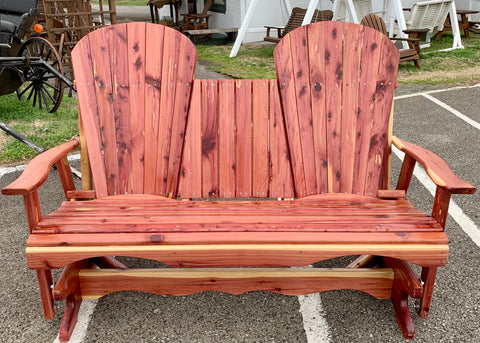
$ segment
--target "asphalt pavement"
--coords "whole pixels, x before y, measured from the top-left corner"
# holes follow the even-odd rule
[[[210,292],[183,297],[162,296],[132,292],[124,292],[107,295],[96,302],[88,302],[81,318],[83,325],[72,341],[77,342],[325,342],[401,342],[405,341],[396,323],[392,304],[387,300],[378,300],[357,291],[334,291],[308,297],[285,296],[263,292],[250,292],[239,296]],[[413,314],[416,330],[416,342],[480,342],[480,231],[479,198],[478,194],[452,197],[457,206],[452,206],[454,213],[448,218],[447,227],[451,250],[447,266],[439,270],[430,317],[426,321]],[[480,86],[445,90],[430,90],[400,87],[395,104],[394,135],[420,145],[441,155],[457,174],[476,186],[480,186],[479,124]],[[34,272],[27,270],[24,252],[28,232],[21,197],[0,196],[1,219],[0,224],[0,248],[3,262],[0,267],[0,301],[1,307],[0,342],[54,342],[64,308],[59,307],[57,317],[51,321],[43,320]],[[62,191],[53,170],[51,176],[40,192],[43,212],[47,213],[55,209],[62,200]],[[422,210],[430,212],[433,198],[420,174],[412,182],[409,198]],[[0,187],[4,187],[20,174],[19,168],[2,169],[0,173]],[[400,159],[393,156],[393,185],[400,166]],[[218,76],[200,65],[198,77]],[[323,264],[331,266],[342,266],[346,259],[337,259]],[[145,262],[130,259],[129,263],[139,267]]]

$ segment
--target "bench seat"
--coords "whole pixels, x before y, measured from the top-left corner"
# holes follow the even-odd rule
[[[69,263],[103,254],[154,258],[161,262],[176,266],[208,266],[213,255],[222,256],[213,265],[220,263],[224,266],[275,266],[306,265],[333,257],[370,253],[403,259],[424,266],[438,266],[445,265],[448,252],[447,237],[442,228],[432,217],[418,210],[406,199],[381,199],[358,195],[328,194],[290,200],[179,201],[152,195],[133,195],[111,196],[89,201],[66,201],[57,210],[43,218],[28,240],[27,256],[30,268],[37,268],[41,265],[57,268]],[[200,252],[205,244],[205,253]]]

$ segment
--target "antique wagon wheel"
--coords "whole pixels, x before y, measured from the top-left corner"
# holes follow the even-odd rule
[[[29,64],[28,60],[22,70],[25,83],[17,90],[17,95],[20,100],[25,100],[32,103],[33,107],[38,106],[40,109],[45,108],[52,113],[57,110],[61,102],[63,95],[63,91],[64,85],[58,75],[64,72],[60,57],[53,45],[48,41],[39,37],[33,37],[25,42],[19,51],[18,56],[30,58],[35,57],[39,57],[45,61],[48,65],[57,71],[57,74],[48,68],[41,64]]]

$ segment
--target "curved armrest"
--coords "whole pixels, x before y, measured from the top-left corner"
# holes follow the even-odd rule
[[[74,150],[79,144],[79,139],[73,139],[61,145],[48,150],[35,157],[27,166],[19,178],[6,187],[1,190],[4,195],[26,195],[39,188],[46,180],[49,174],[51,167],[70,152]]]
[[[427,28],[424,28],[420,29],[407,29],[402,31],[406,34],[419,34],[421,35],[426,33],[430,30]]]
[[[420,42],[420,38],[399,38],[395,37],[393,38],[389,38],[392,40],[399,41],[416,42]]]
[[[285,28],[284,27],[272,26],[264,26],[264,28],[276,29],[279,30],[277,29],[281,30]]]
[[[427,150],[416,145],[402,140],[394,136],[392,138],[392,143],[399,149],[422,165],[431,179],[437,186],[442,188],[453,194],[475,194],[476,188],[467,182],[455,175],[446,162],[437,155]]]

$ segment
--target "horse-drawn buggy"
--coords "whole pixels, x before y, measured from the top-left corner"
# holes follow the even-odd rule
[[[72,86],[72,82],[64,76],[61,59],[55,48],[50,42],[39,35],[42,29],[41,25],[36,25],[35,30],[38,35],[24,40],[31,35],[31,30],[35,22],[39,0],[1,0],[0,5],[0,96],[11,93],[16,92],[20,100],[30,101],[32,105],[54,113],[58,108],[61,102],[65,85]]]

